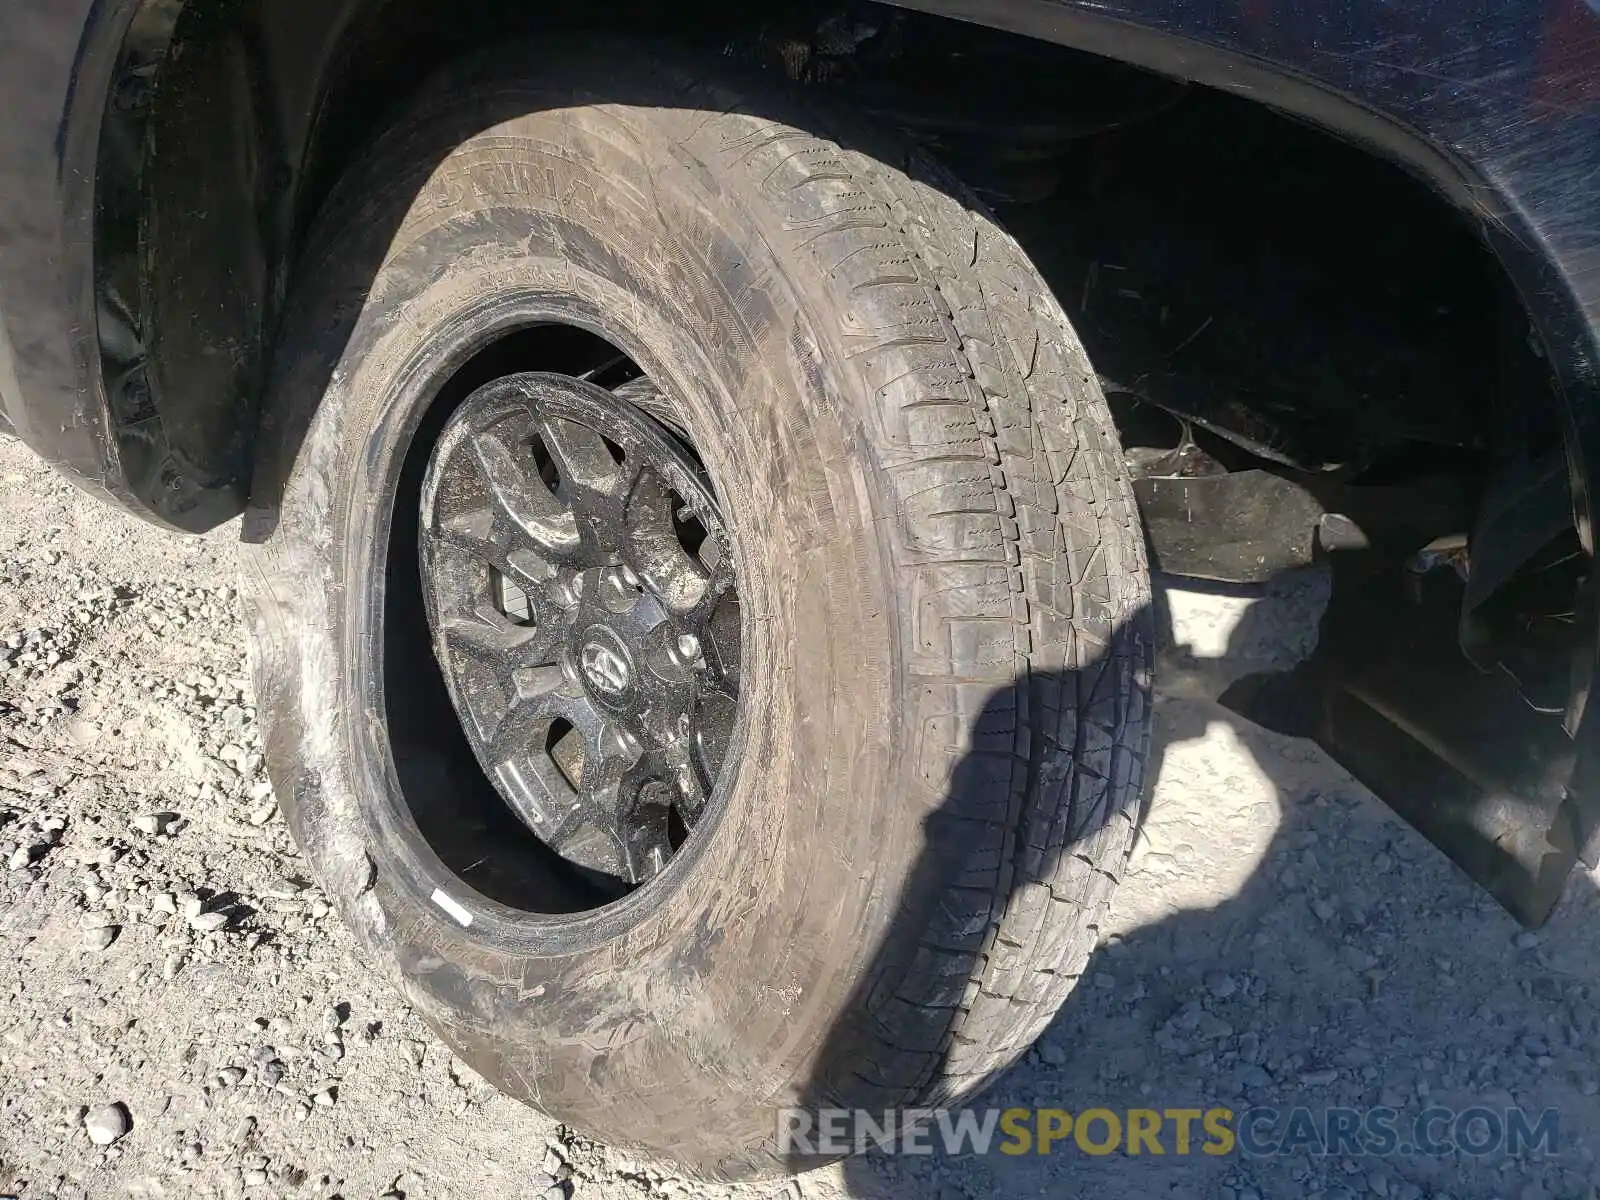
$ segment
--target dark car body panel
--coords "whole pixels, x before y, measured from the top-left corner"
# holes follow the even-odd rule
[[[89,0],[47,0],[43,3],[6,5],[0,13],[0,282],[0,396],[7,418],[23,440],[84,485],[122,503],[138,503],[128,491],[113,438],[100,374],[92,278],[92,214],[94,171],[103,107],[126,25]]]
[[[189,0],[29,0],[0,6],[0,412],[26,444],[91,492],[174,529],[202,532],[243,509],[255,397],[240,385],[257,378],[240,345],[252,317],[258,336],[287,262],[285,220],[263,229],[292,208],[299,158],[310,145],[315,108],[331,75],[338,30],[360,0],[276,0],[271,22],[248,31],[255,60],[243,64],[242,77],[271,70],[273,86],[239,104],[259,125],[229,128],[234,112],[201,115],[184,135],[189,156],[176,189],[154,189],[143,171],[172,146],[153,147],[146,128],[163,62]],[[164,235],[189,244],[211,267],[208,286],[189,285],[178,262],[160,274],[160,294],[150,294],[148,224],[155,214],[168,222]],[[184,335],[184,302],[202,311],[248,310],[216,345]],[[157,349],[188,357],[189,388],[162,391]],[[230,442],[234,457],[201,454],[203,436],[231,423],[214,441]],[[259,185],[284,194],[280,202],[249,190]],[[309,39],[319,53],[295,43],[295,34]],[[199,168],[218,162],[214,176]]]
[[[1245,95],[1323,126],[1405,165],[1478,219],[1536,321],[1562,382],[1579,466],[1600,450],[1600,385],[1595,374],[1600,316],[1600,20],[1594,0],[1482,0],[1466,5],[1397,5],[1381,0],[1312,4],[1283,0],[913,0],[907,6],[1035,36]],[[157,58],[184,5],[184,0],[33,0],[0,9],[0,341],[0,407],[24,440],[83,484],[158,521],[192,529],[226,518],[236,494],[197,507],[169,496],[181,471],[148,411],[150,397],[116,372],[131,350],[116,343],[140,336],[118,307],[136,308],[138,299],[107,286],[113,249],[100,244],[108,191],[138,186],[140,57]],[[292,91],[262,99],[279,114],[292,169],[312,134],[308,117],[336,55],[305,55]],[[275,5],[334,27],[354,5]],[[1581,521],[1588,539],[1587,470],[1579,471]],[[130,160],[129,177],[107,180]]]

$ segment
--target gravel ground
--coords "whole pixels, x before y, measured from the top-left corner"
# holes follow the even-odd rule
[[[0,444],[0,1194],[26,1196],[541,1197],[723,1196],[628,1160],[499,1095],[458,1062],[362,964],[288,838],[264,778],[235,597],[233,528],[202,539],[173,539],[81,497],[10,441]],[[1130,1108],[1366,1105],[1559,1108],[1560,1153],[1537,1159],[1180,1156],[862,1157],[785,1186],[743,1189],[737,1195],[912,1198],[969,1196],[1264,1197],[1594,1197],[1600,1178],[1588,1141],[1600,1133],[1600,929],[1587,876],[1557,927],[1529,936],[1312,745],[1261,731],[1213,702],[1219,686],[1240,673],[1305,652],[1314,633],[1321,581],[1312,576],[1253,600],[1168,590],[1171,634],[1158,710],[1158,771],[1153,813],[1087,979],[1038,1048],[995,1091],[998,1105]]]

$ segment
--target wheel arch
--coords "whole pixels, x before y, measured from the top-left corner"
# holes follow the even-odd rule
[[[489,1],[449,9],[428,0],[136,0],[130,12],[99,138],[93,236],[100,358],[113,425],[139,454],[164,444],[165,458],[129,480],[129,491],[165,520],[199,529],[228,518],[243,504],[264,348],[294,259],[298,236],[348,154],[417,77],[455,54],[518,27],[571,19]],[[1600,306],[1600,222],[1581,203],[1571,172],[1533,174],[1525,162],[1535,144],[1551,150],[1559,166],[1578,133],[1564,125],[1507,118],[1500,92],[1443,110],[1437,89],[1408,109],[1392,102],[1392,79],[1363,94],[1348,75],[1317,71],[1315,54],[1288,42],[1274,51],[1232,15],[1233,5],[1200,4],[1178,16],[1143,0],[1094,7],[1060,0],[899,0],[899,7],[975,22],[1246,96],[1401,164],[1475,221],[1537,326],[1562,387],[1580,529],[1592,551],[1588,467],[1600,453],[1600,385],[1595,314]],[[671,6],[654,0],[620,0],[578,20],[650,33],[693,32]],[[1415,76],[1426,68],[1401,64],[1390,75]],[[1491,125],[1462,133],[1468,120]]]
[[[1600,44],[1600,14],[1583,0],[1505,5],[1518,22],[1504,29],[1466,27],[1465,40],[1503,34],[1507,45],[1484,52],[1499,59],[1500,75],[1474,84],[1440,44],[1440,31],[1422,24],[1396,31],[1384,22],[1378,1],[1358,0],[1342,26],[1320,8],[1308,15],[1274,14],[1271,0],[1236,5],[1211,1],[1177,9],[1147,0],[1119,0],[1106,6],[1077,0],[891,0],[896,6],[963,20],[1054,43],[1241,96],[1287,114],[1403,167],[1473,221],[1513,286],[1542,339],[1564,395],[1578,524],[1587,551],[1594,553],[1590,469],[1600,458],[1600,221],[1584,197],[1583,180],[1593,169],[1592,152],[1600,79],[1592,52],[1561,59],[1558,37]],[[1343,40],[1350,49],[1324,50],[1318,39]],[[1376,51],[1387,38],[1393,46],[1385,56]]]

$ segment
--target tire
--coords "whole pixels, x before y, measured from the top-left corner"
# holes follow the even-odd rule
[[[1149,584],[1137,516],[1102,392],[1065,315],[1021,250],[962,188],[896,140],[802,104],[764,82],[706,82],[717,70],[634,46],[546,45],[457,67],[379,138],[336,188],[296,272],[265,407],[243,571],[269,768],[292,831],[370,959],[456,1052],[500,1088],[591,1134],[719,1180],[778,1174],[817,1164],[776,1142],[780,1107],[946,1105],[969,1098],[1015,1061],[1049,1023],[1083,969],[1139,819],[1149,728]],[[467,384],[445,382],[505,330],[553,320],[595,331],[626,351],[672,401],[729,514],[744,620],[742,716],[709,827],[651,884],[598,911],[536,915],[507,902],[519,870],[465,892],[428,825],[444,807],[492,830],[481,772],[461,768],[460,731],[416,708],[442,689],[410,610],[416,450]]]

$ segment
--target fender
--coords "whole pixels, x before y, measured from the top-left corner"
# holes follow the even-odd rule
[[[145,168],[153,153],[148,126],[160,71],[175,68],[168,55],[191,0],[34,0],[0,6],[0,299],[0,414],[23,441],[90,493],[170,528],[198,533],[240,513],[247,485],[261,334],[285,269],[298,171],[310,144],[319,89],[335,72],[329,58],[359,0],[274,2],[272,30],[239,22],[215,43],[237,57],[245,79],[271,65],[274,85],[219,114],[194,114],[195,136],[231,137],[213,172],[164,189],[150,189]],[[223,250],[221,285],[188,284],[181,269],[153,296],[142,257],[153,212],[181,225],[197,259]],[[225,308],[226,322],[183,339],[194,313]],[[151,354],[164,306],[169,344]],[[252,118],[243,127],[224,124],[243,110]],[[198,55],[184,70],[215,69]],[[297,29],[304,45],[277,37]]]
[[[9,117],[0,139],[0,302],[14,361],[0,404],[23,440],[89,487],[162,523],[193,529],[214,525],[238,509],[242,463],[211,462],[163,424],[184,424],[183,408],[218,398],[182,396],[128,368],[148,351],[137,273],[145,125],[156,74],[187,8],[234,15],[241,75],[259,92],[242,103],[255,153],[267,160],[249,180],[268,209],[255,302],[265,305],[281,282],[319,100],[336,81],[341,40],[364,0],[283,0],[245,16],[246,6],[175,0],[39,0],[0,12],[0,100]],[[1594,204],[1600,139],[1600,0],[1514,0],[1445,10],[1361,0],[1335,7],[1272,0],[898,0],[903,6],[1002,28],[1238,93],[1311,121],[1403,164],[1475,218],[1525,300],[1566,394],[1582,536],[1593,545],[1586,469],[1600,439],[1596,368],[1600,323],[1600,205]]]

